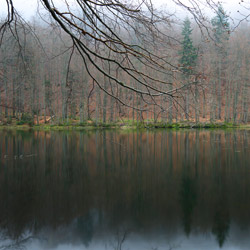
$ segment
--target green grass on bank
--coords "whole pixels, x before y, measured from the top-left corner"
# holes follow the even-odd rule
[[[103,123],[103,122],[88,121],[81,123],[76,120],[70,120],[67,122],[58,121],[58,122],[35,125],[29,121],[18,121],[13,119],[6,122],[0,123],[0,129],[11,129],[30,130],[28,129],[37,130],[84,130],[107,129],[121,129],[125,130],[125,129],[129,130],[140,129],[219,129],[236,128],[240,128],[245,129],[250,128],[250,125],[245,124],[223,123],[197,123],[186,121],[174,123],[156,122],[152,120],[139,121],[125,120],[114,122]]]

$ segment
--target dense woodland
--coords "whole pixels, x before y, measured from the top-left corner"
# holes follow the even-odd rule
[[[20,122],[28,121],[37,124],[46,122],[59,123],[74,121],[82,124],[90,120],[100,123],[108,123],[120,120],[147,121],[160,121],[169,123],[187,120],[198,122],[214,122],[218,121],[238,123],[247,123],[249,119],[249,86],[250,30],[248,22],[241,22],[237,29],[230,26],[232,21],[219,3],[212,19],[203,28],[192,17],[182,20],[168,19],[168,22],[159,24],[157,34],[163,34],[160,40],[154,40],[154,33],[150,34],[147,30],[139,27],[133,30],[131,26],[119,25],[119,21],[112,27],[126,43],[138,45],[137,54],[143,53],[144,49],[154,52],[156,64],[159,56],[159,65],[163,57],[167,58],[164,68],[157,70],[136,57],[130,65],[130,72],[127,72],[122,53],[115,53],[116,60],[120,62],[123,67],[117,67],[112,63],[95,58],[83,58],[81,52],[68,34],[53,21],[44,22],[41,18],[33,18],[27,22],[20,17],[6,29],[1,39],[0,54],[0,121],[5,124],[14,119]],[[113,51],[85,35],[79,38],[86,47],[111,59]],[[102,73],[94,67],[92,59],[110,75]],[[118,82],[107,76],[113,76],[123,82]],[[140,73],[136,78],[129,73]],[[123,83],[129,86],[124,88]]]

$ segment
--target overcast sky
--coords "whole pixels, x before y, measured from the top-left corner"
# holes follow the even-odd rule
[[[37,7],[37,0],[13,0],[13,2],[17,10],[27,19],[35,15]],[[239,11],[245,15],[250,13],[249,9],[249,13],[238,3],[243,1],[241,0],[226,0],[222,1],[219,1],[223,4],[225,11],[229,14],[234,18],[239,18],[243,17],[239,15],[238,12]],[[177,12],[178,16],[184,16],[186,15],[183,11],[178,8],[173,4],[172,0],[152,0],[152,2],[157,6],[167,5],[166,9],[170,12],[178,11]],[[6,0],[0,0],[0,16],[2,17],[6,11]],[[64,2],[64,0],[54,0],[55,3],[59,3]],[[189,0],[179,0],[184,3],[188,4]],[[249,2],[248,6],[250,7],[250,0],[244,0],[244,3]],[[213,15],[212,13],[207,11],[207,15]],[[201,2],[205,0],[195,0]],[[69,2],[73,0],[68,0]]]

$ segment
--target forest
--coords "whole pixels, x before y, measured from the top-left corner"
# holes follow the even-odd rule
[[[250,245],[250,86],[250,0],[226,0],[218,2],[213,0],[4,0],[0,1],[0,250],[84,250],[191,250],[195,249],[208,250],[250,250]]]
[[[97,124],[106,124],[118,122],[159,122],[171,124],[181,121],[188,121],[196,123],[214,123],[218,122],[238,124],[249,122],[249,72],[248,68],[250,55],[249,45],[250,39],[250,31],[247,19],[243,19],[236,25],[220,3],[214,6],[214,13],[202,22],[201,17],[196,15],[195,8],[179,19],[169,11],[159,12],[150,5],[144,14],[123,4],[110,6],[107,1],[84,1],[78,1],[80,7],[87,7],[81,11],[68,8],[68,12],[56,9],[50,9],[46,4],[50,1],[42,1],[50,14],[42,10],[29,20],[25,20],[13,9],[8,13],[8,18],[13,14],[13,20],[1,19],[0,62],[0,124],[36,124],[48,123],[55,124],[73,123],[82,124],[93,122]]]

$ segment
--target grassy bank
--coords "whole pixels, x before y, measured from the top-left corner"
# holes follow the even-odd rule
[[[72,122],[53,124],[42,124],[38,125],[26,124],[19,124],[18,122],[9,124],[1,124],[0,129],[9,129],[30,130],[84,130],[107,129],[129,129],[133,130],[138,129],[217,129],[240,128],[250,128],[250,124],[244,124],[222,123],[195,123],[186,121],[182,122],[174,123],[169,123],[148,121],[142,122],[134,122],[130,120],[122,121],[111,123],[106,123],[89,121],[82,123],[76,122],[70,121]]]

